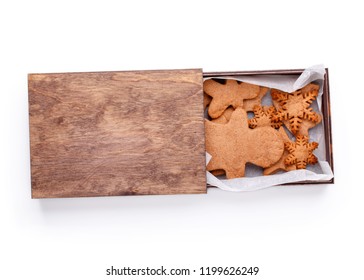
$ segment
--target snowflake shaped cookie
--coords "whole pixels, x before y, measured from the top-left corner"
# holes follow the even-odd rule
[[[319,86],[314,84],[309,84],[303,88],[292,93],[288,93],[275,89],[271,89],[271,94],[273,101],[277,101],[280,107],[277,113],[272,120],[276,122],[288,120],[289,122],[289,127],[293,134],[297,134],[301,128],[303,120],[309,120],[310,122],[317,123],[320,121],[320,116],[309,107],[318,95]]]
[[[249,127],[252,128],[260,127],[265,126],[270,126],[274,128],[278,128],[283,124],[279,121],[277,122],[273,122],[272,119],[276,112],[276,109],[272,106],[264,106],[256,105],[253,110],[254,112],[254,118],[250,119],[249,122]]]
[[[313,154],[313,150],[315,150],[318,146],[318,142],[314,142],[308,143],[308,137],[301,135],[296,135],[296,142],[285,142],[285,148],[289,151],[289,155],[286,158],[284,162],[287,166],[291,165],[295,165],[297,169],[302,169],[306,168],[307,164],[316,164],[318,161],[317,157]]]

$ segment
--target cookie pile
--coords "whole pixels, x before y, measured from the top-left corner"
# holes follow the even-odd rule
[[[308,130],[318,124],[321,120],[321,115],[314,111],[310,104],[318,97],[319,86],[315,84],[310,84],[301,89],[291,93],[237,81],[232,79],[224,80],[217,80],[209,79],[204,82],[204,108],[207,109],[209,120],[205,119],[206,150],[212,157],[206,168],[216,176],[225,174],[228,179],[244,177],[246,164],[250,163],[264,168],[263,175],[269,175],[281,170],[288,171],[306,168],[307,164],[314,164],[318,161],[313,152],[319,145],[315,142],[309,142],[309,134]],[[262,98],[267,94],[270,89],[273,106],[262,106]],[[287,128],[296,138],[295,142],[291,141],[283,126]],[[255,116],[249,119],[247,112],[253,112]]]

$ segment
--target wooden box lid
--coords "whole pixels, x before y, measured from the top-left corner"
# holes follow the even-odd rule
[[[32,198],[38,198],[157,194],[206,193],[204,130],[202,76],[202,69],[186,70],[75,73],[49,74],[29,74],[28,80],[29,86],[30,140],[31,158]]]

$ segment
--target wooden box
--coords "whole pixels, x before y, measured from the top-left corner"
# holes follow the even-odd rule
[[[304,70],[255,71],[203,73],[202,68],[189,70],[172,70],[39,74],[28,74],[29,100],[32,196],[34,198],[164,194],[191,194],[206,193],[208,187],[206,183],[203,94],[203,78],[223,76],[260,75],[264,74],[281,75],[300,74]],[[333,168],[328,73],[326,72],[323,97],[323,116],[326,144],[326,159]]]

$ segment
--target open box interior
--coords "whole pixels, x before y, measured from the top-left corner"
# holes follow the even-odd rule
[[[208,183],[226,190],[236,191],[243,190],[253,190],[263,188],[270,185],[287,184],[303,184],[307,183],[314,184],[325,184],[334,182],[333,175],[333,163],[332,146],[331,127],[328,70],[321,68],[321,77],[315,77],[316,73],[310,73],[310,82],[319,84],[321,93],[317,100],[313,101],[312,108],[321,114],[322,118],[321,122],[313,128],[309,130],[310,137],[319,142],[319,151],[315,151],[321,164],[323,162],[327,163],[325,167],[326,171],[322,172],[321,167],[317,164],[313,166],[308,165],[306,168],[315,173],[331,173],[331,176],[314,177],[311,181],[310,176],[302,176],[303,180],[298,180],[292,176],[293,180],[280,178],[273,178],[278,180],[269,182],[266,177],[261,181],[257,178],[253,181],[235,179],[227,180],[223,173],[225,172],[217,172],[217,178],[208,173]],[[271,88],[278,88],[283,85],[279,83],[292,83],[303,76],[304,69],[299,69],[295,70],[283,70],[261,71],[227,72],[218,72],[204,73],[204,80],[212,79],[223,84],[228,79],[234,79],[241,82],[247,82],[264,86],[270,86],[269,90],[262,100],[261,105],[272,105],[272,99],[270,95]],[[263,168],[247,164],[245,176],[250,177],[262,177]],[[285,129],[290,137],[294,142],[294,135]],[[255,117],[253,113],[248,112],[248,118]],[[232,183],[233,187],[225,184],[223,182]],[[207,113],[204,114],[206,118],[211,119]],[[292,90],[285,90],[288,92],[294,91]],[[283,170],[277,173],[283,173]]]

